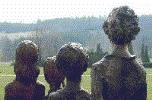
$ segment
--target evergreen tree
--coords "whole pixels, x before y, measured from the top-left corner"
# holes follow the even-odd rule
[[[4,57],[3,56],[3,61],[7,62],[12,61],[12,60],[14,56],[13,55],[14,53],[12,45],[13,47],[12,42],[7,36],[3,36],[5,37],[2,37],[2,45],[3,45],[2,49],[2,53]]]
[[[133,45],[132,47],[132,42],[128,45],[128,49],[131,55],[132,54],[133,55],[134,54]]]
[[[145,62],[150,62],[149,56],[148,53],[148,46],[145,46]]]
[[[141,52],[141,58],[142,62],[145,62],[145,47],[144,43],[142,43]]]
[[[145,43],[142,43],[141,54],[141,60],[144,62],[150,62],[149,56],[148,53],[148,47],[143,44]]]
[[[100,56],[102,56],[104,54],[102,48],[101,49],[101,44],[99,42],[96,47],[96,53]]]
[[[101,47],[101,44],[99,42],[96,47],[96,49],[97,50],[88,52],[89,56],[89,65],[91,65],[96,62],[100,60],[101,58],[102,60],[102,57],[107,53],[104,53]]]

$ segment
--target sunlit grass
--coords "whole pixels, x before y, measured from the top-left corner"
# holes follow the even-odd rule
[[[16,76],[4,76],[7,75],[14,75],[13,67],[8,64],[1,64],[0,67],[0,100],[3,100],[4,94],[4,88],[6,85],[7,84],[13,81],[15,77]],[[92,70],[88,69],[83,75],[81,83],[82,88],[90,92],[91,90],[91,79],[89,75],[90,75],[90,71]],[[147,76],[147,80],[148,88],[147,86],[148,95],[147,100],[152,100],[152,68],[146,68]],[[43,73],[43,69],[44,68],[40,67],[40,76],[38,77],[38,81],[39,81],[45,85],[46,91],[46,95],[47,95],[49,88],[49,86],[47,82],[45,80],[43,75],[42,77]]]

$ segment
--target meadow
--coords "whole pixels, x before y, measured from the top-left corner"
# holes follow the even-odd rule
[[[4,89],[6,85],[14,80],[15,76],[13,69],[13,68],[14,67],[9,64],[0,64],[0,100],[3,100],[4,96]],[[90,79],[91,81],[90,75],[90,71],[91,71],[88,67],[88,69],[83,75],[81,84],[82,88],[88,91],[89,93],[91,90],[91,84]],[[147,100],[152,100],[152,68],[146,68],[147,76],[147,85],[148,83],[147,87],[148,85],[147,89],[148,93]],[[38,76],[38,81],[39,81],[45,85],[46,89],[46,96],[49,89],[49,86],[47,82],[45,80],[43,74],[43,69],[44,68],[40,67],[40,72],[41,70],[39,77]]]

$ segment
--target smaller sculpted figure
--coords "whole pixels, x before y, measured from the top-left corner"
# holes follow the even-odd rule
[[[18,46],[16,50],[16,55],[15,60],[14,71],[16,75],[16,77],[14,81],[6,85],[5,90],[5,95],[4,99],[7,100],[43,100],[45,95],[45,87],[41,84],[37,82],[37,78],[40,72],[39,68],[36,65],[38,58],[38,48],[36,44],[29,40],[24,40],[26,41],[22,41]]]
[[[68,44],[64,44],[66,45],[62,46],[58,53],[56,57],[56,64],[57,68],[63,72],[66,78],[66,84],[64,88],[59,90],[55,92],[50,93],[49,96],[48,100],[90,100],[90,94],[85,91],[81,89],[80,84],[81,80],[81,76],[86,70],[88,66],[88,56],[86,54],[85,50],[80,44],[74,43],[70,43]]]
[[[50,89],[48,93],[48,94],[52,92],[54,92],[60,89],[61,89],[61,83],[64,88],[64,81],[65,77],[62,71],[57,69],[57,67],[55,63],[56,57],[57,56],[52,56],[54,57],[48,57],[45,62],[44,65],[44,72],[45,80],[49,83],[50,87]]]
[[[147,94],[146,73],[144,68],[137,60],[135,56],[130,54],[128,50],[128,44],[133,40],[134,40],[140,29],[138,25],[138,18],[136,14],[135,14],[133,10],[126,6],[120,6],[122,7],[114,8],[112,11],[109,15],[107,19],[104,23],[103,26],[104,31],[108,36],[114,48],[111,54],[104,57],[99,61],[94,64],[93,64],[91,76],[92,82],[92,100],[146,100]]]

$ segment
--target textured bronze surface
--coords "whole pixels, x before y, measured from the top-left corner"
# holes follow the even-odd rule
[[[57,91],[49,94],[49,100],[90,100],[90,94],[87,92],[81,89],[80,84],[81,80],[81,76],[86,70],[88,66],[88,58],[83,47],[79,44],[75,43],[70,43],[63,46],[62,46],[57,55],[56,60],[56,64],[59,70],[61,70],[64,74],[67,80],[66,85],[64,88]]]
[[[140,31],[140,27],[138,25],[139,23],[137,15],[135,14],[133,10],[126,6],[121,6],[123,7],[116,8],[115,7],[109,15],[106,21],[104,22],[103,27],[104,32],[107,34],[110,40],[111,41],[116,44],[119,45],[120,45],[131,42],[131,40],[135,39],[135,37],[138,33]]]
[[[60,89],[61,89],[61,83],[64,88],[64,82],[65,76],[62,71],[57,69],[57,67],[55,63],[56,57],[55,56],[53,57],[48,57],[45,62],[44,65],[44,72],[45,80],[49,83],[50,87],[49,93],[52,92],[56,91]]]
[[[143,66],[137,61],[135,56],[131,55],[128,50],[128,45],[135,37],[138,33],[139,32],[138,19],[133,10],[126,6],[120,6],[122,7],[114,8],[112,11],[109,15],[103,26],[103,28],[105,32],[108,36],[114,47],[112,53],[109,55],[107,55],[93,65],[91,75],[92,83],[91,81],[92,100],[146,100],[147,93],[146,72]]]
[[[38,67],[36,65],[38,58],[38,49],[36,45],[36,44],[29,40],[24,40],[26,41],[22,41],[18,46],[16,50],[16,58],[14,67],[14,71],[16,75],[16,79],[12,82],[6,85],[5,90],[5,100],[42,100],[44,98],[45,94],[45,87],[41,84],[38,82],[36,82],[40,71]]]

